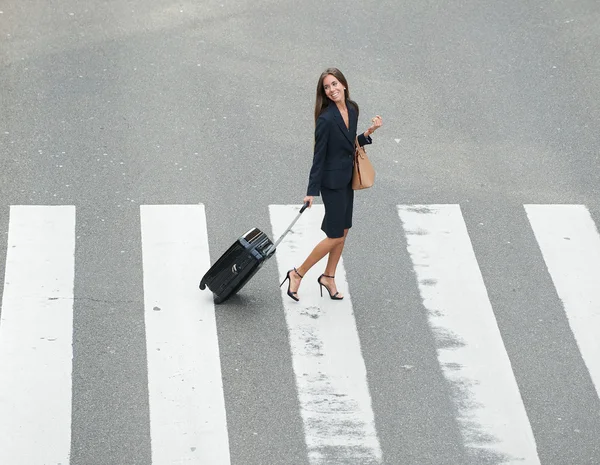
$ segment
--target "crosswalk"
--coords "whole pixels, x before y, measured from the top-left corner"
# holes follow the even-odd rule
[[[231,457],[215,308],[210,293],[197,290],[198,280],[211,264],[205,207],[200,205],[144,205],[140,206],[141,244],[152,464],[199,464],[230,465]],[[0,465],[69,464],[71,443],[73,311],[77,211],[74,206],[11,206],[0,320]],[[396,221],[410,260],[435,345],[436,358],[455,406],[455,415],[465,449],[473,456],[493,457],[492,463],[537,465],[541,463],[535,436],[478,264],[460,206],[448,205],[398,205]],[[379,437],[368,374],[346,274],[352,273],[341,260],[336,276],[337,288],[347,296],[339,303],[320,297],[318,286],[302,286],[301,302],[292,302],[281,289],[281,304],[286,324],[308,464],[385,464],[386,451]],[[600,234],[587,208],[582,205],[523,205],[525,211],[595,390],[600,397]],[[322,206],[315,205],[298,223],[274,254],[280,280],[324,236],[320,229]],[[299,205],[270,205],[271,237],[280,235],[298,212]],[[305,282],[316,281],[322,266],[317,265],[305,277]]]

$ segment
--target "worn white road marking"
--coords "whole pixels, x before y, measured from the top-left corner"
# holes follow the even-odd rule
[[[597,392],[600,398],[600,236],[591,215],[584,205],[526,205],[525,208],[531,225],[559,297],[562,301],[572,331]]]
[[[539,464],[535,440],[486,290],[459,206],[455,205],[412,205],[397,207],[406,234],[407,246],[416,274],[419,289],[437,345],[437,356],[443,372],[450,385],[457,410],[459,423],[469,455],[495,456],[503,464]]]
[[[75,206],[11,206],[4,286],[0,319],[0,463],[9,465],[58,464],[68,465],[71,444],[72,348],[75,230]]]
[[[141,218],[145,311],[152,453],[152,465],[197,464],[228,465],[230,461],[228,438],[214,306],[211,292],[198,290],[198,281],[210,266],[204,205],[141,205]]]
[[[323,259],[304,278],[299,293],[301,301],[296,303],[286,295],[287,284],[281,289],[289,335],[294,369],[309,458],[311,465],[340,464],[381,464],[382,456],[375,426],[364,363],[342,260],[338,265],[336,276],[337,289],[346,296],[343,301],[332,301],[324,289],[324,297],[320,297],[317,279],[324,270],[325,264]],[[276,257],[281,281],[285,276],[287,270],[300,264],[318,242],[325,237],[320,228],[323,212],[322,206],[315,205],[304,213],[292,231],[278,247]],[[270,205],[270,214],[274,237],[280,236],[301,208],[291,205]]]

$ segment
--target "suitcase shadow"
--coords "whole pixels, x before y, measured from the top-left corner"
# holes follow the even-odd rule
[[[215,303],[215,312],[233,310],[237,311],[241,310],[252,313],[258,313],[267,303],[260,300],[261,299],[254,298],[248,295],[236,294],[227,299],[226,301],[219,303]]]

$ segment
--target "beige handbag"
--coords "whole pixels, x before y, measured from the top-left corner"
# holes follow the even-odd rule
[[[375,171],[363,147],[360,146],[356,137],[355,144],[355,152],[352,181],[352,189],[357,190],[368,188],[372,186],[375,178]]]

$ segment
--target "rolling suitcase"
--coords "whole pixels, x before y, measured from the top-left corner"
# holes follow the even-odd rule
[[[202,291],[207,287],[214,293],[214,302],[218,304],[223,302],[240,290],[275,252],[276,248],[291,229],[309,204],[305,203],[291,224],[277,241],[273,243],[266,234],[257,228],[253,228],[239,238],[229,248],[205,274],[200,283],[199,287]]]

